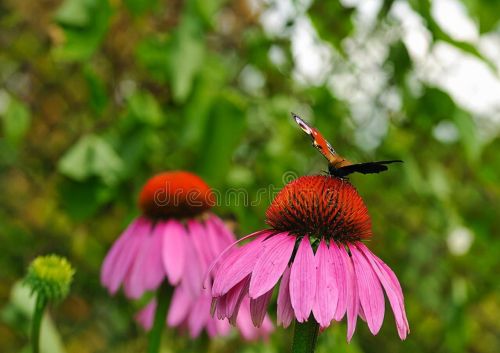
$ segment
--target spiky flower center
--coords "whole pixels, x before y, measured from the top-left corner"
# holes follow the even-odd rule
[[[191,173],[182,171],[176,171],[172,172],[165,172],[154,176],[146,182],[142,190],[139,199],[139,206],[145,216],[154,219],[183,218],[197,216],[212,207],[215,203],[215,197],[209,186],[199,177]]]
[[[60,300],[67,296],[75,271],[69,262],[63,257],[55,255],[48,255],[46,256],[39,256],[31,263],[25,281],[32,289],[32,291],[47,300]]]
[[[271,227],[277,230],[290,232],[294,234],[320,238],[331,239],[340,242],[349,242],[371,237],[371,221],[366,206],[354,187],[347,181],[336,177],[318,175],[301,177],[286,185],[277,195],[266,212],[267,222]]]

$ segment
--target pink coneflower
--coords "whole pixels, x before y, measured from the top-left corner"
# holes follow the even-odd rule
[[[106,257],[102,266],[101,281],[111,294],[115,294],[122,285],[125,295],[132,299],[138,299],[147,291],[155,291],[166,277],[171,285],[177,285],[184,276],[193,289],[202,288],[199,279],[203,274],[206,252],[216,252],[215,246],[200,246],[208,240],[203,238],[206,233],[210,234],[210,239],[215,238],[214,242],[227,242],[233,239],[218,217],[206,211],[214,204],[214,197],[208,185],[196,175],[186,172],[166,172],[157,175],[148,180],[140,193],[139,204],[142,214],[132,222],[113,245]],[[202,254],[189,259],[189,267],[185,264],[195,250]],[[217,229],[210,233],[205,230],[209,228]]]
[[[111,294],[115,294],[122,286],[126,297],[133,299],[140,298],[145,292],[158,290],[158,308],[164,311],[162,322],[166,320],[168,304],[165,300],[175,287],[168,315],[168,323],[172,326],[187,327],[192,337],[197,336],[205,327],[211,336],[228,332],[227,324],[218,322],[209,316],[210,294],[202,287],[203,277],[210,263],[228,246],[237,239],[220,219],[208,210],[214,205],[214,194],[205,182],[197,176],[187,172],[178,171],[158,174],[147,181],[140,194],[139,204],[142,214],[133,221],[114,244],[104,260],[101,275],[101,281]],[[140,321],[148,330],[153,327],[153,316],[156,310],[156,300],[139,315]],[[261,330],[253,330],[249,337],[254,338],[260,335],[264,336],[273,328],[268,325]],[[249,332],[250,319],[241,321],[238,326],[245,334]]]
[[[404,305],[402,289],[393,271],[367,248],[363,242],[371,237],[371,221],[363,201],[353,186],[346,180],[329,176],[308,176],[299,178],[285,186],[276,197],[266,212],[267,222],[271,229],[259,231],[244,238],[254,239],[240,248],[228,248],[215,262],[211,271],[213,280],[212,293],[214,304],[212,309],[219,318],[234,318],[238,315],[239,303],[242,298],[249,297],[253,323],[258,326],[262,321],[275,286],[281,278],[277,300],[277,322],[287,328],[294,319],[299,323],[316,322],[323,329],[347,316],[347,339],[351,339],[355,329],[358,316],[366,321],[371,332],[377,335],[383,322],[385,309],[384,290],[392,309],[400,338],[405,339],[409,331]]]

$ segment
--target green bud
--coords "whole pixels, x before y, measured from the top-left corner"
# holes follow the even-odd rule
[[[40,256],[35,259],[30,265],[25,281],[31,288],[33,293],[35,293],[42,298],[49,301],[56,301],[64,299],[67,296],[75,271],[69,262],[63,257],[52,254],[53,255]]]

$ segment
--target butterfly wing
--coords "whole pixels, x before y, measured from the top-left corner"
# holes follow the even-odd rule
[[[330,144],[322,135],[317,129],[309,125],[299,116],[293,113],[291,113],[296,122],[303,131],[310,136],[313,142],[313,146],[317,148],[320,152],[331,164],[338,160],[338,156],[333,148]]]
[[[364,174],[380,173],[380,172],[388,170],[387,164],[396,163],[403,163],[403,160],[387,160],[385,161],[367,162],[365,163],[353,164],[334,169],[329,172],[334,175],[340,177],[344,177],[352,173],[356,172]]]

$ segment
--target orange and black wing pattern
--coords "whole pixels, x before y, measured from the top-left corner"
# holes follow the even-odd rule
[[[303,131],[311,137],[313,144],[328,161],[329,165],[329,172],[331,175],[344,178],[350,174],[356,172],[364,174],[380,173],[380,172],[388,170],[387,164],[398,162],[403,162],[400,160],[390,160],[353,164],[336,153],[334,149],[331,145],[316,128],[309,125],[299,116],[297,114],[291,113],[296,122]]]

